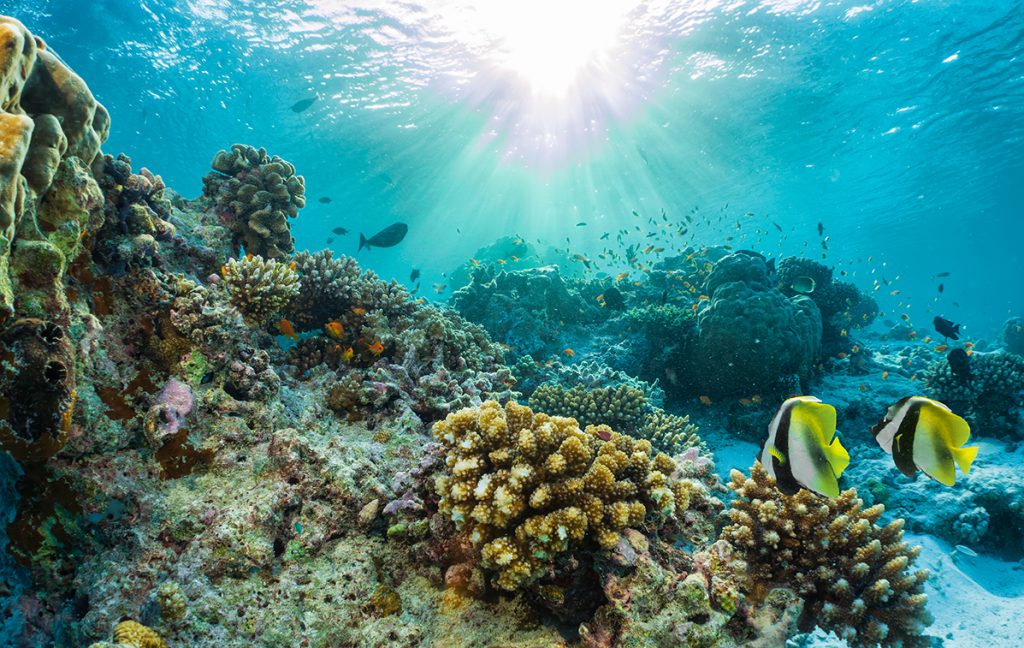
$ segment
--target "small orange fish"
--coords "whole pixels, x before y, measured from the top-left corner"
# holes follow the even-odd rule
[[[503,259],[498,259],[497,262],[500,265],[505,265],[506,263],[507,262]]]
[[[709,300],[710,298],[709,296],[705,294],[701,294],[698,298],[699,301]]]
[[[478,266],[480,265],[480,261],[476,259],[471,259],[471,264],[474,266]]]
[[[329,336],[335,339],[342,339],[344,332],[343,325],[336,320],[326,323],[324,328]]]
[[[941,344],[934,348],[935,352],[940,353],[947,351],[949,347],[948,346],[947,344]]]
[[[513,262],[517,262],[521,259],[520,258],[514,255],[511,255],[510,258]]]
[[[971,342],[966,342],[962,345],[965,349],[969,349],[973,348],[974,344]]]
[[[933,339],[929,336],[927,336],[924,338],[924,342],[926,343],[930,343],[932,340]]]
[[[600,293],[596,298],[596,301],[601,302],[604,300],[604,293]]]
[[[917,335],[917,332],[915,331],[911,331],[908,335],[911,340],[916,339]]]
[[[706,395],[701,395],[700,397],[699,395],[699,400],[702,404],[707,405],[711,405],[712,401],[710,397]]]
[[[291,261],[288,265],[289,269],[293,271],[297,271],[297,265],[295,261]]]
[[[356,315],[361,317],[365,315],[367,311],[365,309],[358,307],[352,308],[352,312]]]
[[[739,403],[744,406],[749,406],[752,404],[752,400],[748,398],[739,398]]]
[[[563,354],[569,357],[573,357],[575,356],[575,352],[572,348],[567,348],[563,350]]]
[[[228,273],[228,268],[227,264],[223,264],[221,267],[221,276],[226,277]]]
[[[277,325],[279,332],[284,336],[297,341],[298,336],[292,323],[287,319],[281,319]]]
[[[699,305],[696,303],[695,302],[692,306],[692,311],[696,313],[698,311]]]
[[[628,276],[628,272],[623,272],[616,276],[615,281],[620,281],[624,279]]]
[[[255,255],[251,252],[247,252],[246,254],[246,258],[247,260],[251,260]]]
[[[969,349],[967,350],[966,351],[966,355],[969,356],[973,355],[974,351],[973,349]]]
[[[915,374],[911,376],[910,380],[912,381],[916,381],[917,379],[917,375]]]
[[[887,380],[889,373],[888,371],[883,371],[882,375],[882,379],[885,380]]]
[[[863,392],[867,391],[868,389],[867,385],[863,383],[862,382],[859,386],[859,390]]]
[[[341,359],[346,362],[350,362],[354,355],[354,350],[352,347],[348,347],[343,351],[341,355]]]
[[[900,294],[900,290],[896,289],[897,290],[892,290],[890,294],[894,296]]]
[[[379,357],[384,351],[384,347],[381,342],[382,341],[376,340],[372,345],[368,346],[368,350],[375,356]]]

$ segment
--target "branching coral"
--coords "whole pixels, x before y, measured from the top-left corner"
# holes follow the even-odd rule
[[[223,282],[229,293],[230,302],[247,318],[258,323],[265,323],[275,315],[282,312],[299,292],[298,276],[295,270],[287,264],[272,259],[266,260],[256,254],[236,260],[232,258],[223,268],[224,275]]]
[[[645,417],[643,423],[637,430],[634,436],[649,440],[656,450],[674,456],[690,448],[704,448],[703,440],[698,436],[698,426],[690,422],[689,416],[675,416],[660,410],[655,410]]]
[[[235,245],[243,248],[248,252],[268,258],[279,258],[294,251],[288,218],[294,218],[305,205],[305,183],[303,177],[296,175],[294,165],[277,156],[269,156],[264,148],[257,149],[248,145],[234,144],[230,151],[218,151],[212,162],[213,172],[204,177],[204,194],[213,199],[216,208],[223,221],[232,231]]]
[[[478,408],[460,410],[434,425],[434,437],[445,446],[447,472],[436,480],[440,511],[450,517],[481,553],[483,567],[496,571],[495,586],[509,591],[523,588],[543,575],[555,557],[590,540],[605,550],[617,545],[623,529],[641,524],[650,511],[669,517],[689,506],[689,484],[669,478],[676,466],[667,455],[654,453],[650,442],[622,435],[605,426],[592,426],[582,431],[574,420],[535,412],[512,401],[504,407],[490,400]]]
[[[977,433],[1002,436],[1021,436],[1022,409],[1024,405],[1024,357],[1009,353],[976,353],[970,356],[970,377],[962,380],[953,374],[946,360],[937,361],[928,368],[922,377],[928,396],[941,401],[969,420]]]
[[[540,384],[551,383],[566,386],[580,385],[588,389],[601,388],[616,388],[624,385],[641,390],[652,405],[663,406],[665,393],[658,385],[647,382],[595,360],[585,360],[571,364],[565,364],[559,361],[542,364],[529,355],[520,356],[512,367],[512,371],[517,381],[517,389],[529,396]]]
[[[749,477],[733,469],[730,487],[738,496],[729,512],[732,523],[721,534],[747,562],[748,588],[756,598],[759,589],[779,585],[791,587],[806,601],[801,625],[806,631],[817,625],[834,632],[852,646],[929,646],[922,632],[931,621],[923,588],[928,571],[909,571],[921,548],[909,546],[903,539],[903,519],[898,519],[881,528],[876,522],[885,510],[881,504],[865,509],[853,488],[834,498],[821,498],[805,489],[792,496],[783,495],[760,464],[755,464]]]
[[[553,416],[559,416],[575,418],[581,426],[605,424],[617,429],[636,430],[641,426],[650,407],[643,393],[638,389],[623,385],[613,388],[584,389],[580,384],[568,389],[560,385],[546,384],[538,387],[530,397],[529,402],[530,407]]]

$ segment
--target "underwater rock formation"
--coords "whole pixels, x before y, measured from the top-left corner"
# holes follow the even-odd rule
[[[734,469],[729,487],[738,495],[728,514],[733,523],[722,530],[722,538],[731,544],[746,563],[747,592],[754,596],[765,587],[778,586],[790,587],[806,602],[799,626],[806,631],[817,625],[832,632],[852,646],[925,646],[931,644],[923,634],[932,618],[925,608],[927,597],[922,590],[928,571],[909,571],[920,550],[903,541],[903,520],[896,520],[883,527],[876,525],[885,508],[881,504],[865,509],[855,490],[845,490],[836,498],[822,498],[805,489],[792,496],[783,495],[759,462],[754,464],[749,477]]]
[[[770,285],[764,258],[756,254],[741,251],[728,255],[716,263],[705,283],[705,293],[711,297],[697,315],[697,341],[694,349],[696,380],[706,394],[716,395],[764,393],[778,389],[780,381],[792,376],[804,381],[809,377],[820,353],[822,330],[821,314],[813,301],[803,296],[788,298]]]
[[[1003,325],[1001,331],[1001,336],[1004,347],[1008,352],[1024,356],[1024,318],[1019,317],[1015,317],[1007,320]]]
[[[519,271],[500,271],[476,270],[469,285],[459,289],[452,295],[451,304],[464,318],[482,325],[493,338],[510,346],[519,354],[529,354],[540,357],[562,352],[562,331],[569,326],[600,318],[599,309],[589,304],[580,296],[571,290],[561,276],[557,267],[550,266]]]
[[[232,232],[236,248],[270,259],[280,258],[294,251],[288,219],[296,217],[299,209],[305,207],[305,182],[303,177],[295,174],[295,167],[278,156],[269,156],[265,149],[236,143],[229,151],[220,150],[215,156],[211,164],[213,172],[204,177],[204,195],[212,199],[215,210]]]
[[[615,547],[626,528],[641,525],[651,511],[653,518],[679,516],[689,507],[691,483],[672,479],[676,466],[666,454],[654,455],[650,442],[634,440],[605,426],[590,426],[583,432],[574,420],[537,413],[512,401],[503,407],[490,400],[479,408],[460,410],[434,425],[434,437],[447,448],[447,473],[436,480],[440,511],[451,518],[479,552],[484,567],[497,573],[494,585],[509,592],[529,585],[543,575],[552,559],[589,539],[605,550]]]

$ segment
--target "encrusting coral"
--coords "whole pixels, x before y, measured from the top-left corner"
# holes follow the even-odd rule
[[[620,434],[605,426],[591,426],[582,431],[574,420],[537,413],[512,401],[503,407],[491,400],[476,408],[462,409],[434,425],[433,434],[446,450],[447,472],[436,479],[440,511],[451,518],[479,552],[484,567],[496,571],[495,586],[510,591],[525,587],[542,576],[553,558],[589,540],[606,550],[616,546],[624,529],[642,524],[650,511],[666,518],[685,511],[689,507],[690,484],[670,478],[676,467],[668,455],[654,453],[650,442]]]
[[[296,175],[294,165],[277,156],[269,156],[265,149],[236,143],[229,151],[218,151],[212,162],[213,172],[204,177],[204,194],[212,199],[219,215],[232,232],[235,244],[248,252],[268,258],[281,258],[294,250],[288,219],[297,216],[299,210],[305,206],[305,182],[302,176]]]
[[[755,598],[769,587],[779,585],[790,587],[806,601],[800,627],[808,631],[816,625],[833,632],[852,646],[929,646],[922,632],[931,623],[922,586],[929,576],[926,570],[911,572],[910,567],[922,549],[903,541],[903,520],[898,519],[883,527],[876,523],[884,511],[882,504],[865,509],[855,490],[845,490],[836,498],[822,498],[804,489],[792,496],[783,495],[761,465],[756,463],[749,477],[734,469],[729,487],[738,495],[729,512],[731,524],[723,529],[721,537],[730,543],[746,563],[747,589]]]
[[[282,312],[299,292],[298,272],[288,264],[272,259],[267,260],[257,255],[230,260],[223,266],[223,284],[228,290],[230,302],[247,318],[258,323],[264,323],[277,314]]]

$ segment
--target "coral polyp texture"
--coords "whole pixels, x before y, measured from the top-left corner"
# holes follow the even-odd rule
[[[265,149],[236,143],[229,151],[219,150],[212,162],[213,172],[204,177],[204,194],[212,199],[218,214],[232,231],[234,243],[248,252],[268,258],[280,258],[294,251],[288,219],[296,217],[299,210],[305,206],[305,182],[302,176],[296,175],[294,166],[278,156],[270,156]]]
[[[928,396],[941,401],[966,418],[972,425],[976,434],[1016,438],[1024,437],[1024,357],[1013,353],[975,353],[969,357],[970,377],[956,376],[946,360],[940,360],[930,365],[921,377]]]
[[[513,402],[502,406],[492,400],[478,407],[460,410],[434,425],[433,435],[445,447],[447,472],[436,480],[440,511],[451,518],[479,552],[484,567],[496,572],[495,586],[510,591],[524,587],[540,578],[558,555],[588,542],[606,550],[616,546],[624,529],[641,525],[648,515],[669,517],[689,508],[690,484],[671,478],[676,466],[666,454],[655,454],[649,441],[632,439],[605,426],[591,426],[582,431],[573,419],[549,416]]]
[[[783,495],[761,465],[756,463],[748,476],[733,469],[729,486],[737,495],[728,514],[732,523],[723,529],[721,537],[730,543],[746,563],[747,591],[755,598],[772,585],[790,587],[806,601],[800,627],[809,631],[816,625],[833,632],[851,646],[928,646],[931,642],[922,634],[932,619],[925,607],[927,596],[922,592],[929,575],[925,570],[911,571],[920,549],[903,541],[903,520],[898,519],[882,527],[876,524],[884,511],[882,504],[866,508],[854,489],[845,490],[836,498],[822,498],[804,489],[792,496]]]
[[[281,313],[299,293],[298,275],[295,269],[286,263],[254,255],[228,261],[223,268],[223,283],[228,290],[230,302],[246,317],[257,323],[264,323],[277,314]]]

